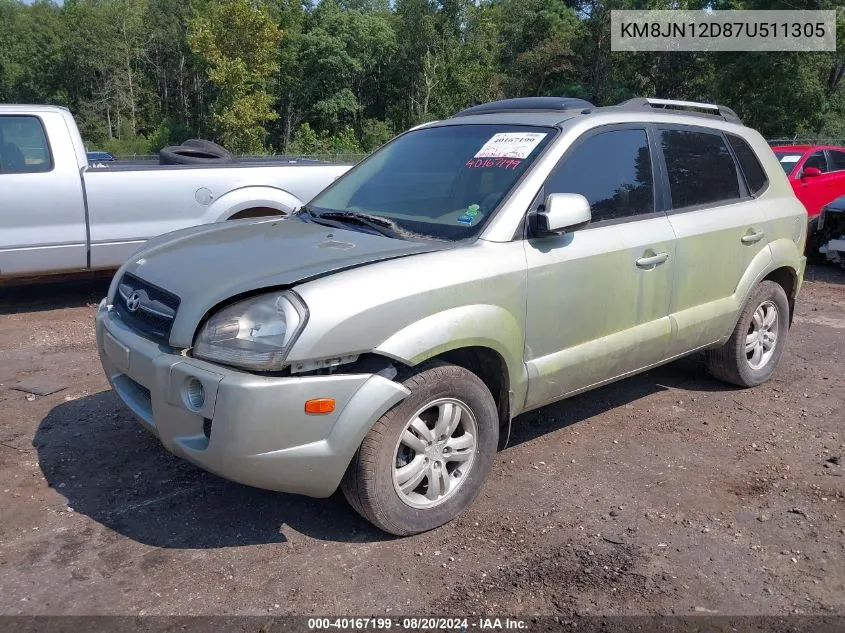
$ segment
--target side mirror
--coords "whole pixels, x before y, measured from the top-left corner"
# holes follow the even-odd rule
[[[537,212],[537,232],[541,235],[560,233],[581,228],[591,221],[591,211],[589,202],[583,195],[568,193],[555,193],[546,197],[544,209]]]
[[[802,177],[816,177],[822,175],[823,172],[817,167],[805,167],[802,172]]]

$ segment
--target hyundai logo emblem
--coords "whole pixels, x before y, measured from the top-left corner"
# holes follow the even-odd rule
[[[134,313],[140,308],[141,302],[141,297],[139,293],[135,290],[126,300],[126,305],[127,309],[130,313]]]

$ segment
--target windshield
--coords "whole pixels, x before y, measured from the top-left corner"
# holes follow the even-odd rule
[[[800,152],[779,150],[775,150],[774,152],[786,174],[790,174],[802,157],[804,155]]]
[[[370,220],[384,218],[400,231],[438,239],[461,240],[477,234],[501,201],[554,135],[554,128],[513,125],[466,124],[420,129],[402,135],[368,158],[315,198],[307,207],[311,213],[337,219],[337,213],[362,214]]]

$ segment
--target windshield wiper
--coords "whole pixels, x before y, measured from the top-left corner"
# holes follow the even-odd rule
[[[316,219],[321,219],[332,220],[342,222],[353,222],[367,227],[375,231],[384,236],[401,239],[405,239],[405,237],[396,223],[391,220],[382,217],[358,212],[344,211],[328,211],[316,214],[309,209],[305,211],[309,213]]]
[[[312,217],[316,217],[315,212],[307,205],[302,205],[295,211],[290,215],[299,216],[307,215]]]

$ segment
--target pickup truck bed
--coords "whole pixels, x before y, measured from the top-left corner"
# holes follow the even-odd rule
[[[162,165],[141,161],[134,163],[88,163],[84,146],[70,111],[60,107],[0,105],[0,279],[14,277],[117,268],[150,237],[195,225],[247,217],[286,214],[305,203],[351,167],[315,161],[280,159],[249,159],[230,165]]]
[[[89,171],[162,171],[192,169],[221,169],[220,165],[211,164],[205,165],[200,164],[190,165],[163,165],[155,160],[137,159],[139,160],[122,160],[89,164]],[[296,165],[318,166],[333,165],[334,163],[305,158],[269,157],[246,157],[239,158],[237,163],[228,164],[224,168],[274,167]]]

